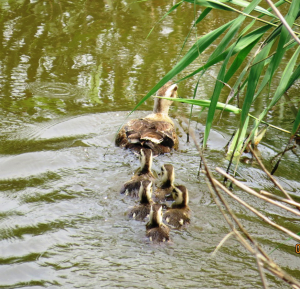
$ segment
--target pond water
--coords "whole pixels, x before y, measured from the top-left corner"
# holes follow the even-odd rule
[[[0,104],[0,217],[0,288],[219,288],[261,288],[261,283],[254,258],[234,239],[229,239],[213,258],[211,254],[229,230],[209,192],[202,174],[198,179],[199,156],[193,143],[186,143],[184,124],[178,125],[181,132],[179,150],[154,159],[153,169],[158,171],[163,163],[172,163],[175,168],[177,184],[185,184],[190,193],[191,225],[184,230],[171,232],[171,243],[162,245],[151,245],[145,239],[145,224],[126,219],[126,211],[135,203],[130,199],[119,195],[119,189],[138,167],[140,163],[134,154],[114,146],[113,139],[127,114],[176,62],[178,53],[194,19],[192,6],[187,4],[175,11],[154,29],[150,37],[146,40],[147,33],[171,6],[170,1],[157,0],[139,3],[127,0],[119,1],[24,1],[1,1]],[[262,245],[267,253],[285,240],[287,242],[270,256],[295,278],[299,278],[300,256],[295,253],[295,242],[272,228],[235,202],[228,200],[247,229]],[[239,118],[223,112],[223,118],[214,125],[205,154],[209,166],[213,171],[216,166],[226,168],[228,163],[224,149]],[[276,174],[283,187],[296,199],[300,200],[299,158],[290,150],[285,156]],[[271,219],[297,233],[300,229],[299,219],[284,211],[237,191],[235,193],[267,215]],[[278,192],[256,164],[240,164],[237,177],[252,188]],[[270,129],[258,149],[268,169],[274,165],[271,161],[287,143],[288,136]],[[268,116],[268,121],[290,130],[292,117],[288,103],[282,102]],[[214,12],[196,32],[199,37],[235,15]],[[207,99],[212,95],[216,66],[201,81],[198,96]],[[195,78],[179,85],[179,94],[184,97],[192,97]],[[196,121],[199,110],[195,109],[192,123],[199,141],[203,132],[205,115],[201,116],[197,126]],[[171,111],[173,118],[189,115],[189,106],[173,105]],[[286,284],[267,273],[267,279],[271,288],[289,288]],[[152,109],[153,101],[149,100],[131,117],[142,117]],[[296,85],[291,91],[295,103],[300,103]],[[202,62],[208,57],[209,51],[203,54]],[[194,33],[188,44],[192,44],[196,36]],[[263,104],[258,103],[256,110]]]

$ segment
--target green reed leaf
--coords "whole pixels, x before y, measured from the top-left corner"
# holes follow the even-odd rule
[[[299,108],[294,124],[292,130],[292,136],[294,136],[298,130],[300,126],[300,110]]]
[[[183,57],[165,76],[144,96],[130,113],[129,115],[134,111],[145,101],[152,95],[160,88],[189,65],[191,63],[199,56],[199,53],[201,53],[208,47],[231,25],[234,20],[233,20],[208,33],[200,38]]]
[[[180,6],[183,2],[183,0],[179,2],[172,6],[168,12],[164,14],[162,18],[158,21],[157,21],[148,34],[146,38],[147,40],[148,38],[154,29],[156,25],[162,21],[164,19],[172,12]]]
[[[268,25],[259,28],[240,38],[239,42],[235,44],[234,51],[233,49],[232,55],[234,55],[238,53],[242,50],[247,48],[250,45],[255,45],[268,30],[272,26]],[[178,82],[180,82],[191,77],[200,72],[206,69],[207,69],[217,63],[224,60],[231,49],[232,45],[222,53],[218,55],[216,55],[215,59],[208,58],[212,60],[206,62],[206,64],[200,67],[188,75],[179,80]]]
[[[247,7],[250,3],[246,1],[240,0],[221,1],[215,0],[206,0],[208,1],[202,0],[185,0],[183,1],[187,2],[203,6],[227,11],[235,11],[237,10],[224,3],[229,3],[242,7]],[[262,13],[269,16],[273,18],[277,18],[278,17],[267,10],[259,6],[256,6],[254,10],[258,12]]]
[[[211,100],[202,100],[178,98],[170,98],[157,96],[153,96],[160,98],[174,101],[182,103],[186,103],[188,104],[195,105],[203,107],[209,107],[211,104]],[[219,102],[217,102],[216,109],[221,110],[223,110],[234,113],[235,114],[239,114],[241,111],[241,109],[231,105],[227,105],[223,103]]]

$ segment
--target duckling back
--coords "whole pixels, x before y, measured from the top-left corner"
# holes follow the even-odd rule
[[[151,206],[150,215],[150,219],[148,223],[146,225],[146,237],[148,237],[151,242],[153,242],[157,243],[169,241],[169,234],[170,230],[167,226],[162,223],[162,206],[160,205],[153,205]]]
[[[190,223],[190,210],[188,205],[189,199],[188,191],[185,186],[176,186],[173,191],[172,194],[174,201],[170,209],[167,210],[164,215],[164,218],[168,225],[173,226],[171,227],[179,228],[186,225]]]
[[[124,183],[120,191],[121,194],[124,194],[129,195],[134,197],[138,197],[139,190],[141,185],[141,181],[147,180],[149,181],[153,181],[155,180],[155,176],[153,174],[151,170],[152,164],[152,151],[149,149],[142,148],[140,151],[139,157],[140,157],[141,168],[134,174],[130,180]]]
[[[169,164],[163,164],[161,168],[161,175],[160,184],[157,185],[157,189],[154,193],[156,203],[157,202],[161,202],[166,201],[166,197],[168,201],[170,199],[166,196],[171,195],[171,194],[174,188],[175,173],[173,165]]]
[[[131,120],[121,128],[116,138],[115,143],[116,145],[124,148],[138,151],[142,148],[150,148],[153,152],[154,155],[162,154],[170,152],[172,148],[177,149],[178,147],[178,138],[172,121],[168,115],[169,106],[171,105],[172,101],[156,98],[153,113],[142,119],[135,119]],[[177,97],[177,85],[170,83],[168,83],[160,89],[158,93],[159,96],[173,97]]]
[[[132,218],[139,221],[143,221],[150,213],[151,206],[153,202],[151,198],[152,192],[152,182],[147,180],[145,180],[141,182],[141,183],[139,191],[139,200],[140,204],[131,209],[128,215],[129,218]]]

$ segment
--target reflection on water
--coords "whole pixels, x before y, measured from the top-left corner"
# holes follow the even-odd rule
[[[118,287],[142,288],[260,288],[261,284],[254,260],[234,239],[228,240],[215,257],[210,254],[229,231],[209,193],[203,176],[197,178],[199,156],[192,143],[185,143],[186,135],[180,126],[180,147],[178,152],[155,158],[153,168],[158,171],[163,163],[173,163],[176,174],[176,183],[186,185],[190,193],[191,225],[185,230],[171,232],[172,243],[160,246],[149,245],[145,240],[145,227],[143,223],[126,219],[125,212],[134,204],[132,200],[118,194],[120,187],[138,167],[140,161],[130,152],[114,147],[113,139],[127,113],[175,62],[177,54],[193,20],[193,7],[185,5],[164,20],[163,25],[156,27],[148,40],[144,40],[151,27],[172,5],[167,1],[156,1],[129,4],[132,1],[1,1],[0,6],[2,36],[0,59],[0,204],[0,288],[111,288]],[[206,154],[210,167],[226,167],[228,162],[224,156],[224,149],[238,118],[224,112],[222,120],[215,124],[215,130],[211,133]],[[287,238],[274,230],[232,201],[232,206],[252,235],[260,239],[264,248],[269,251]],[[279,179],[286,190],[299,197],[300,185],[298,173],[299,167],[298,158],[289,151],[278,171]],[[297,232],[300,222],[286,212],[270,206],[243,193],[236,192],[245,200],[266,213],[271,218]],[[274,190],[272,185],[256,165],[242,164],[238,170],[238,177],[253,188]],[[299,263],[294,251],[294,242],[290,240],[272,255],[290,274],[297,278]],[[285,136],[279,134],[273,144],[275,131],[269,131],[264,142],[259,148],[266,163],[276,155],[285,142]],[[233,15],[220,15],[215,11],[197,32],[202,35],[214,28],[216,22],[222,22]],[[208,98],[212,92],[212,79],[205,77],[200,83],[199,97]],[[173,117],[187,115],[190,107],[174,104],[170,110]],[[179,86],[179,94],[187,97],[193,94],[193,80]],[[283,288],[283,283],[267,274],[269,285],[274,288]],[[203,125],[198,124],[196,134],[199,142],[203,133]],[[152,100],[143,105],[143,109],[150,110],[153,104]],[[133,117],[142,117],[146,112],[137,112]],[[288,123],[290,119],[282,119],[282,123]],[[269,118],[277,116],[275,110]],[[195,110],[194,118],[200,112]]]

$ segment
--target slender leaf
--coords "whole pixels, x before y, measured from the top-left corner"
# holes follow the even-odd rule
[[[250,139],[252,137],[255,131],[259,124],[268,112],[270,108],[274,106],[282,96],[290,87],[300,76],[300,66],[299,64],[293,73],[293,71],[295,64],[300,52],[300,45],[288,63],[283,73],[279,84],[274,95],[274,96],[269,104],[263,111],[259,116],[258,121],[254,128],[252,130],[250,135]]]
[[[235,11],[237,10],[224,3],[225,2],[229,3],[243,7],[247,7],[250,3],[246,1],[240,0],[221,1],[213,0],[206,0],[208,1],[202,0],[185,0],[183,1],[188,2],[206,7],[229,11]],[[254,8],[256,9],[255,10],[259,12],[269,16],[273,18],[277,18],[278,17],[271,13],[267,10],[259,6],[258,6]]]
[[[202,100],[196,99],[198,100],[194,99],[174,98],[171,98],[155,96],[156,97],[164,99],[166,99],[182,103],[186,103],[188,104],[195,105],[203,107],[209,107],[211,104],[211,100],[206,100],[200,99]],[[216,109],[221,110],[223,110],[237,114],[241,113],[241,109],[231,105],[227,105],[223,103],[219,102],[217,102],[216,107]]]
[[[226,67],[229,60],[233,52],[235,47],[241,38],[239,38],[232,46],[230,51],[226,57],[218,75],[218,80],[221,80],[216,82],[213,94],[211,98],[211,104],[209,108],[206,123],[203,141],[203,147],[205,147],[210,131],[215,113],[216,107],[221,91],[224,86],[222,82],[224,81]],[[218,51],[222,51],[223,47],[227,46],[227,44],[233,37],[237,32],[246,16],[242,15],[239,15],[232,25],[230,29],[226,35],[222,40],[215,52]],[[245,8],[245,13],[250,13],[258,4],[262,0],[256,0],[251,3]]]
[[[288,41],[290,39],[290,35],[287,29],[283,26],[280,35],[280,37],[276,52],[271,61],[266,72],[263,80],[261,84],[255,97],[256,98],[263,89],[267,83],[271,80],[276,70],[281,62],[286,49],[284,49],[284,46]],[[300,1],[293,1],[291,6],[285,19],[289,25],[292,25],[296,18],[300,8]],[[278,30],[280,29],[275,29]]]
[[[248,84],[245,98],[243,104],[240,122],[240,127],[241,129],[244,125],[245,121],[248,116],[249,111],[252,103],[258,81],[264,66],[264,61],[260,61],[265,58],[270,48],[268,44],[267,46],[262,49],[254,59],[254,63],[259,62],[257,65],[251,67],[249,75]]]
[[[162,18],[156,23],[155,24],[150,31],[147,36],[146,39],[148,38],[154,29],[156,25],[169,15],[169,14],[179,7],[183,2],[183,0],[179,2],[172,6],[168,12],[164,14]]]
[[[231,21],[216,29],[201,37],[192,47],[186,54],[168,73],[149,91],[146,96],[144,96],[130,113],[130,114],[134,111],[145,101],[152,95],[161,87],[190,64],[199,56],[199,52],[201,53],[210,45],[231,25],[234,20]]]
[[[225,75],[224,82],[227,83],[238,69],[245,60],[248,55],[252,50],[254,46],[258,43],[259,39],[255,40],[257,41],[254,41],[247,46],[239,52],[232,64]]]
[[[264,26],[259,28],[244,36],[240,39],[238,43],[235,43],[235,46],[232,55],[234,55],[250,45],[257,42],[268,30],[271,26],[267,25]],[[232,44],[228,49],[219,55],[216,55],[216,57],[208,62],[204,65],[197,69],[193,72],[179,80],[178,82],[180,82],[191,77],[200,72],[204,70],[225,59],[228,53],[231,50],[232,46]]]
[[[209,13],[212,9],[213,8],[206,8],[200,15],[193,25],[185,39],[180,51],[179,55],[181,55],[181,54],[186,43],[192,30],[195,26],[197,24],[203,20]]]
[[[228,149],[227,156],[231,156],[234,152],[234,156],[239,156],[242,152],[243,144],[247,131],[247,129],[249,121],[249,117],[247,117],[241,133],[240,134],[240,129],[238,129],[234,136],[234,137]]]
[[[300,125],[300,110],[299,108],[294,124],[292,130],[292,135],[294,136],[298,130]]]

